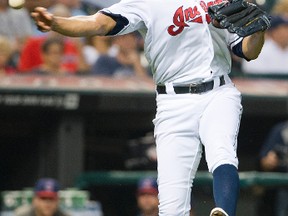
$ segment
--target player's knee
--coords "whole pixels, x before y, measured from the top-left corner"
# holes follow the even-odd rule
[[[217,167],[225,164],[229,164],[234,165],[237,169],[238,167],[238,159],[236,150],[231,146],[229,145],[225,145],[223,146],[218,148],[214,148],[212,151],[206,152],[206,159],[208,168],[210,172],[213,172]]]
[[[229,159],[227,158],[223,158],[223,159],[213,162],[215,163],[208,164],[208,166],[209,172],[213,173],[215,170],[216,169],[220,166],[227,164],[232,165],[238,169],[238,158]]]

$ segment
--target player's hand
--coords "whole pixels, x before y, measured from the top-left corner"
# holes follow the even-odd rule
[[[37,25],[38,29],[39,30],[43,32],[47,32],[51,30],[52,29],[53,19],[53,14],[49,13],[46,8],[40,7],[36,7],[32,13],[31,12],[31,16],[34,20],[36,25]]]

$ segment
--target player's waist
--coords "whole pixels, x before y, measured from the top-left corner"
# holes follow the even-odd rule
[[[213,80],[201,83],[194,84],[194,83],[188,85],[178,86],[177,84],[177,86],[166,84],[168,85],[157,85],[156,90],[158,94],[189,94],[187,93],[194,94],[199,94],[207,92],[212,90],[215,88],[225,85],[225,84],[229,82],[226,80],[224,75],[222,75],[222,76],[214,78]]]

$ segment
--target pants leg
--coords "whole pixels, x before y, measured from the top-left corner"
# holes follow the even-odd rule
[[[240,92],[232,85],[227,85],[215,92],[214,98],[209,103],[206,108],[200,121],[200,137],[202,142],[205,147],[205,155],[209,171],[213,173],[214,198],[216,206],[222,208],[231,216],[235,216],[239,190],[239,178],[237,170],[238,166],[237,149],[237,139],[242,111]]]
[[[237,140],[239,129],[242,112],[241,97],[240,92],[231,84],[222,87],[213,93],[214,94],[213,98],[207,105],[205,110],[201,118],[199,130],[200,138],[205,148],[205,155],[209,171],[212,172],[219,166],[225,164],[229,164],[233,165],[238,169],[237,146]]]
[[[183,95],[179,96],[169,95],[160,95],[157,100],[157,114],[154,120],[155,128],[155,134],[157,150],[159,202],[159,216],[190,216],[191,189],[192,185],[200,160],[202,151],[202,146],[199,140],[198,131],[198,123],[197,119],[198,114],[191,114],[191,109],[195,108],[197,99],[192,100],[191,95]]]

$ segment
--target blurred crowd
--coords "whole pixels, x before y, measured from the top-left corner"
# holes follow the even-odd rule
[[[274,1],[270,0],[262,1],[257,0],[253,3],[260,3],[264,4],[266,2],[266,6],[263,4],[263,8],[271,15],[271,26],[266,32],[266,36],[264,45],[260,54],[257,59],[252,61],[248,61],[241,59],[234,58],[234,67],[244,75],[258,75],[263,76],[270,75],[268,76],[283,75],[288,75],[288,0],[278,0]]]
[[[17,10],[13,9],[8,6],[8,0],[0,0],[0,73],[5,75],[19,73],[23,74],[60,75],[85,75],[122,76],[134,76],[142,78],[151,78],[150,71],[146,60],[143,54],[143,41],[141,36],[136,33],[132,33],[124,36],[110,37],[100,37],[72,38],[66,37],[52,31],[47,33],[42,33],[38,31],[30,16],[30,12],[37,6],[43,6],[48,8],[54,15],[67,17],[77,15],[85,15],[94,14],[97,10],[101,9],[101,4],[90,4],[80,0],[41,0],[37,1],[27,0],[24,8]]]
[[[39,74],[43,75],[47,74],[60,75],[99,75],[116,77],[121,76],[134,76],[146,79],[152,77],[151,71],[143,51],[143,38],[137,33],[133,33],[124,36],[106,37],[69,38],[54,32],[42,33],[38,31],[31,18],[29,13],[37,6],[42,6],[47,7],[53,14],[61,16],[86,15],[93,14],[103,7],[116,2],[118,0],[100,1],[78,0],[38,0],[40,1],[27,0],[24,8],[17,10],[13,9],[8,6],[8,0],[0,0],[0,74],[5,75],[18,73],[21,74]],[[250,74],[288,74],[288,0],[278,0],[273,2],[273,8],[269,0],[269,12],[272,16],[272,26],[267,32],[266,42],[262,52],[257,60],[251,61],[241,60],[233,55],[233,63],[232,76],[241,73],[241,75]]]

